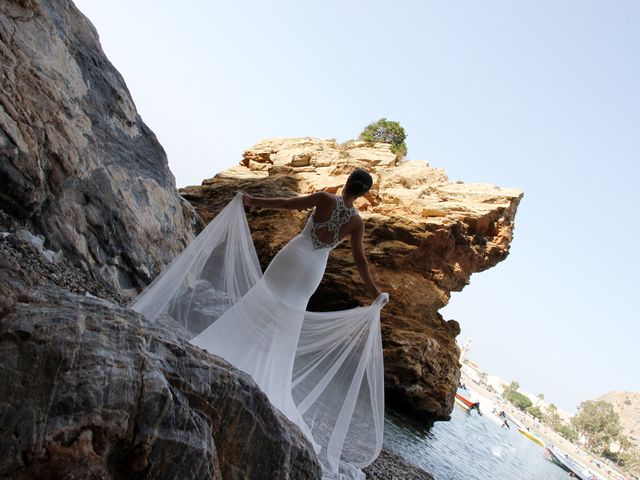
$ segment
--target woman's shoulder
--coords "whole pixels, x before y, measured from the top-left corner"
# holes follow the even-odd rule
[[[326,206],[332,208],[335,206],[338,201],[338,195],[325,191],[320,191],[313,194],[317,203],[315,204],[318,206],[323,205],[321,206]]]
[[[338,196],[338,195],[335,194],[327,191],[322,191],[317,192],[317,193],[320,197],[328,200],[332,200],[335,201]]]
[[[354,209],[353,213],[350,218],[350,222],[353,222],[354,225],[359,228],[364,228],[364,221],[360,215],[360,212],[356,209]]]

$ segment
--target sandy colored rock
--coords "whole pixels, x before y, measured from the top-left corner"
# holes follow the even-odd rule
[[[355,166],[369,170],[375,181],[370,193],[356,203],[366,224],[365,244],[373,273],[381,289],[390,293],[392,301],[383,309],[382,323],[387,401],[426,421],[449,419],[459,378],[459,351],[454,338],[460,333],[460,325],[454,320],[445,321],[438,311],[448,303],[451,291],[460,291],[468,284],[471,274],[488,269],[507,257],[513,233],[516,210],[523,194],[520,190],[485,184],[450,183],[443,169],[430,167],[425,161],[398,161],[387,145],[356,142],[339,145],[335,141],[310,138],[282,138],[263,141],[246,151],[239,165],[222,172],[198,186],[187,187],[180,192],[208,223],[239,189],[260,196],[290,196],[323,190],[337,193]],[[353,261],[348,240],[332,252],[324,280],[310,302],[310,309],[336,310],[369,303]],[[247,213],[253,237],[263,269],[281,247],[301,230],[309,212],[255,209]]]

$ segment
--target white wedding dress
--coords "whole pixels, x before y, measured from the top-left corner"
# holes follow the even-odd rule
[[[238,194],[162,274],[137,297],[130,307],[152,320],[163,314],[169,315],[184,326],[192,336],[190,342],[222,357],[239,369],[247,372],[267,395],[272,404],[299,426],[314,447],[323,469],[323,478],[348,479],[365,479],[360,469],[373,461],[382,449],[384,410],[382,350],[379,321],[381,308],[389,298],[383,293],[369,306],[334,312],[306,312],[307,302],[322,280],[330,251],[339,243],[338,231],[356,211],[345,206],[340,196],[336,197],[336,206],[328,222],[316,223],[311,214],[303,231],[280,250],[262,275],[244,211],[242,193]],[[323,243],[316,234],[322,229],[334,233],[332,243]]]

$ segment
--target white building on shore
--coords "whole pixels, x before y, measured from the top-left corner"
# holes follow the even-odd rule
[[[498,395],[502,396],[509,387],[510,383],[495,375],[488,375],[486,381],[487,386],[490,386]]]

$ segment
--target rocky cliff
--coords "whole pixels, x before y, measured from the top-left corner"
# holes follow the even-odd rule
[[[121,77],[104,56],[93,27],[68,0],[2,0],[0,8],[0,296],[0,479],[318,479],[321,470],[311,447],[299,429],[274,408],[249,376],[188,343],[175,323],[148,323],[138,314],[122,307],[136,288],[144,285],[193,238],[192,225],[199,220],[191,206],[180,198],[160,144],[139,117]]]
[[[192,238],[192,226],[197,220],[191,208],[179,196],[162,147],[138,114],[124,81],[102,52],[95,29],[69,0],[4,0],[0,5],[0,208],[25,221],[34,232],[45,235],[49,251],[61,250],[70,261],[93,273],[94,277],[130,294],[150,281]]]
[[[516,210],[523,193],[516,189],[480,184],[450,183],[443,169],[430,167],[425,161],[400,161],[385,144],[368,145],[357,141],[338,146],[337,142],[307,138],[265,140],[246,151],[239,165],[223,172],[197,186],[181,189],[182,195],[194,205],[201,216],[208,222],[240,189],[259,196],[289,196],[323,190],[337,193],[354,167],[362,167],[370,171],[374,179],[374,186],[370,193],[356,203],[366,224],[366,249],[373,273],[381,289],[390,293],[392,301],[383,309],[382,326],[387,402],[428,421],[449,419],[459,378],[459,352],[455,339],[461,328],[455,320],[444,320],[438,311],[449,302],[450,292],[462,290],[472,274],[490,268],[507,257],[513,233]],[[310,308],[330,310],[348,308],[368,302],[346,241],[332,252],[325,278],[310,303]],[[301,230],[308,212],[254,209],[248,215],[253,236],[263,268],[283,245]]]

